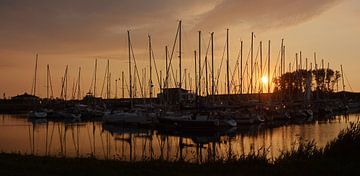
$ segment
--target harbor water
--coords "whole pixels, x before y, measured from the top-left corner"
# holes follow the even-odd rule
[[[345,116],[337,116],[329,120],[295,124],[293,123],[285,123],[278,125],[260,124],[229,129],[208,133],[187,133],[182,131],[151,129],[146,129],[102,124],[101,122],[87,122],[71,123],[47,121],[48,120],[29,121],[26,115],[12,115],[2,114],[0,117],[0,151],[10,153],[34,154],[43,156],[46,155],[64,157],[93,157],[101,159],[115,159],[127,161],[134,161],[154,159],[162,159],[171,161],[178,160],[184,160],[190,162],[203,162],[222,159],[234,158],[253,153],[258,154],[265,154],[270,159],[275,159],[284,151],[288,151],[294,148],[301,142],[314,141],[318,147],[323,147],[330,141],[336,138],[340,131],[349,126],[351,122],[357,122],[359,119],[359,114],[352,114]]]

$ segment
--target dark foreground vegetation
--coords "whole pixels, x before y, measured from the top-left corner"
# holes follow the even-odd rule
[[[159,160],[151,161],[130,162],[111,160],[99,160],[92,158],[69,158],[45,157],[26,155],[0,153],[0,175],[100,175],[360,175],[360,123],[356,123],[341,132],[338,137],[329,143],[323,148],[317,148],[313,142],[300,142],[299,146],[292,151],[285,152],[278,158],[274,161],[269,160],[262,154],[252,154],[235,159],[224,160],[202,164],[195,164],[178,161],[172,162]]]

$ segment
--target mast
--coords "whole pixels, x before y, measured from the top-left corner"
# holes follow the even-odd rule
[[[298,70],[298,53],[295,54],[296,61],[295,59],[296,63],[295,61],[296,64],[296,68],[295,66],[297,72]]]
[[[260,41],[260,80],[262,79],[263,73],[262,62],[263,64],[262,57],[262,41]],[[260,93],[264,92],[263,91],[263,85],[262,81],[260,81],[261,86],[260,89]]]
[[[94,97],[96,97],[96,83],[97,69],[97,59],[95,59],[95,63],[94,76]]]
[[[80,94],[81,87],[80,87],[81,73],[81,67],[79,67],[78,75],[77,90],[78,91],[77,94],[77,98],[80,99],[81,93]]]
[[[107,61],[106,76],[106,98],[109,99],[110,97],[110,73],[109,68],[110,70],[109,63],[109,58]]]
[[[160,70],[160,85],[159,89],[160,87],[159,92],[161,93],[163,89],[163,85],[162,87],[163,83],[162,70]],[[156,90],[155,93],[156,95]]]
[[[36,96],[36,92],[37,82],[37,73],[38,59],[38,55],[36,52],[36,56],[35,69],[34,75],[33,88],[32,92],[34,96]]]
[[[182,88],[182,64],[181,65],[182,59],[182,53],[180,52],[182,52],[181,48],[182,50],[181,45],[182,45],[181,42],[181,30],[182,26],[181,28],[182,21],[180,19],[179,24],[179,88]]]
[[[65,77],[64,75],[65,83],[64,97],[65,101],[67,97],[67,91],[68,87],[67,89],[68,81],[68,64],[66,67]]]
[[[342,65],[340,65],[341,69],[342,83],[343,88],[343,92],[345,92],[345,87],[344,78],[344,74]],[[344,95],[345,95],[345,94],[344,93]]]
[[[128,37],[128,54],[129,64],[128,68],[129,72],[129,96],[131,104],[131,108],[133,106],[133,102],[132,100],[133,96],[132,87],[132,77],[131,66],[132,68],[131,63],[131,43],[130,32],[129,30],[127,31]]]
[[[327,66],[327,68],[325,74],[326,72],[326,77],[328,77],[328,72],[330,68],[330,65],[328,61]],[[330,81],[328,81],[327,84],[327,88],[329,91],[330,87]]]
[[[184,89],[187,89],[187,79],[186,78],[187,74],[187,70],[185,67],[184,72]]]
[[[301,71],[302,67],[302,51],[300,51],[300,68],[299,68]]]
[[[250,92],[252,95],[253,89],[253,46],[254,34],[252,31],[251,36],[251,58],[250,69],[251,67],[250,71],[251,69],[250,74]]]
[[[199,62],[198,66],[199,66],[198,85],[198,95],[201,96],[201,31],[198,31],[198,44],[199,42],[198,51],[198,56]]]
[[[118,80],[121,80],[119,79],[115,79],[115,94],[114,98],[117,99],[118,89]]]
[[[317,90],[318,88],[318,80],[317,82],[318,76],[318,72],[317,63],[316,56],[316,52],[314,52],[314,66],[316,73],[316,81],[315,79],[317,86]]]
[[[168,70],[169,72],[168,67],[169,69],[168,64],[168,48],[169,47],[165,46],[165,53],[166,67],[165,65],[166,72],[166,76],[165,74],[166,78],[164,87],[167,88],[168,88]]]
[[[207,55],[206,53],[205,60],[205,80],[206,92],[206,96],[208,96],[208,88],[209,90],[208,85],[208,76],[209,78],[208,71],[208,66],[207,68],[208,64],[208,60]]]
[[[212,71],[211,75],[212,79],[212,103],[214,104],[215,88],[214,89],[215,84],[214,75],[214,32],[212,32],[211,35],[211,51],[212,67]]]
[[[152,51],[151,41],[151,37],[152,36],[148,35],[149,43],[149,59],[150,71],[149,69],[150,74],[149,77],[150,75],[149,90],[149,95],[151,101],[152,95],[152,55],[151,51]]]
[[[286,62],[286,47],[284,44],[283,49],[283,68],[282,66],[283,71],[282,69],[283,73],[282,73],[283,75],[286,71],[286,64],[285,66]]]
[[[97,73],[97,59],[95,59],[95,63],[94,76],[94,97],[96,97],[96,81],[97,77],[96,79]]]
[[[230,94],[230,89],[229,74],[229,29],[227,29],[226,39],[227,51],[226,50],[227,54],[227,94]]]
[[[134,89],[133,92],[133,98],[137,98],[137,82],[139,78],[139,84],[141,82],[140,79],[140,77],[138,76],[136,76],[136,69],[134,69],[133,73],[134,77],[133,88]],[[133,102],[132,101],[132,97],[131,100],[132,104]]]
[[[190,74],[190,70],[188,74],[187,73],[188,77],[188,80],[187,78],[188,82],[188,90],[192,91],[193,90],[192,87],[192,78]]]
[[[168,46],[165,46],[165,62],[166,60],[165,69],[165,79],[164,88],[167,89],[168,89],[168,76],[169,71],[168,58]],[[165,106],[164,108],[166,108],[166,105],[168,98],[168,90],[167,91],[163,91],[163,93],[164,97],[162,98],[163,102],[163,103]]]
[[[240,94],[244,93],[243,92],[243,41],[241,41],[241,45],[240,56]]]
[[[49,64],[47,64],[47,98],[51,98],[52,100],[53,96],[53,91],[51,79],[51,74]],[[51,95],[50,92],[50,90],[51,91]],[[49,95],[50,94],[50,97]]]
[[[64,98],[64,100],[66,100],[67,88],[67,79],[68,65],[66,65],[66,66],[63,78],[62,79],[61,91],[60,98]]]
[[[268,93],[270,93],[270,81],[271,83],[270,76],[270,62],[271,56],[270,51],[271,53],[271,42],[269,39],[268,44],[268,72],[267,70],[268,74],[267,77],[268,75]]]
[[[125,91],[124,82],[124,77],[125,79],[124,75],[124,71],[122,71],[122,80],[121,78],[122,84],[122,98],[124,98],[124,94],[125,92],[124,89]]]
[[[283,46],[284,39],[282,39],[281,42],[281,48],[280,61],[281,65],[280,63],[280,77],[283,73],[283,62],[284,52],[283,54],[284,50],[284,44]]]
[[[47,76],[46,80],[47,78],[46,85],[46,98],[49,99],[49,64],[47,64],[47,73],[46,76],[47,74],[46,78]]]
[[[198,90],[197,75],[197,54],[195,49],[194,51],[194,65],[195,63],[194,67],[195,69],[193,70],[195,70],[194,74],[195,78],[195,93],[197,98],[198,94]]]

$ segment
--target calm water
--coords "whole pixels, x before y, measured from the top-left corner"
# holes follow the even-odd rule
[[[291,124],[270,128],[263,125],[259,125],[224,131],[215,132],[211,134],[188,134],[181,132],[172,132],[119,127],[117,126],[105,126],[100,122],[73,123],[53,122],[29,122],[25,116],[15,115],[0,115],[0,151],[9,152],[16,152],[40,155],[65,156],[69,157],[80,156],[84,157],[93,156],[102,159],[141,160],[155,158],[160,158],[168,160],[177,160],[182,159],[192,162],[200,162],[222,158],[225,159],[229,156],[239,156],[243,154],[266,152],[269,159],[275,158],[284,150],[289,150],[297,145],[300,140],[314,140],[319,147],[325,146],[327,142],[335,138],[341,130],[349,126],[350,122],[355,122],[359,120],[359,113],[347,116],[338,116],[332,120],[315,122],[304,124]]]

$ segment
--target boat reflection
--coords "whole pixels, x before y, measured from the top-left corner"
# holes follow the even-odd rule
[[[231,158],[235,158],[252,153],[255,154],[265,154],[269,159],[273,159],[280,155],[281,151],[293,149],[298,144],[299,140],[303,140],[307,141],[314,140],[318,146],[323,146],[328,142],[336,137],[340,130],[346,128],[350,122],[354,122],[359,120],[359,116],[355,114],[348,116],[338,116],[333,119],[313,123],[280,125],[272,124],[260,124],[249,126],[242,126],[234,128],[205,131],[190,131],[178,129],[164,128],[149,128],[133,127],[118,125],[114,125],[98,122],[61,122],[42,120],[33,120],[29,121],[25,118],[14,115],[3,115],[0,124],[0,150],[7,152],[18,152],[39,155],[47,155],[65,157],[93,157],[101,159],[116,159],[130,161],[147,160],[156,159],[173,161],[178,160],[182,160],[192,162],[204,162]]]

